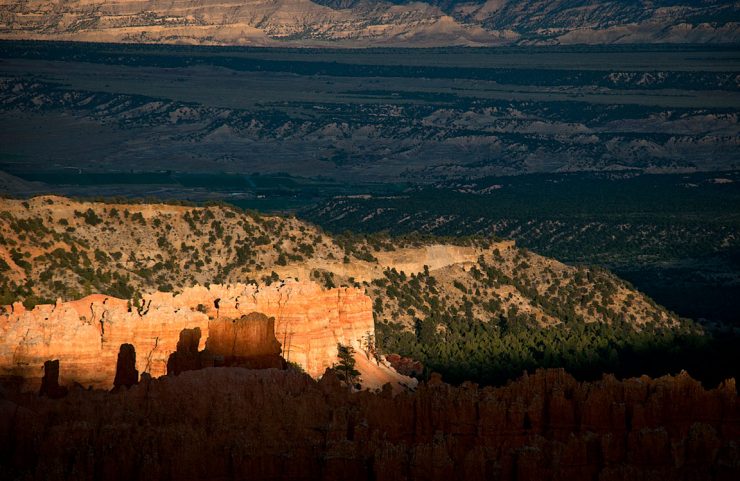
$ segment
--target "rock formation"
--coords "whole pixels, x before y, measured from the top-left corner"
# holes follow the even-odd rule
[[[421,362],[413,359],[395,354],[391,354],[386,356],[387,361],[395,370],[401,374],[414,377],[423,373],[425,368]]]
[[[507,32],[489,32],[478,26],[462,24],[432,5],[419,2],[402,5],[381,2],[358,9],[333,9],[308,0],[290,0],[206,1],[178,0],[166,2],[156,0],[145,3],[120,1],[113,2],[97,2],[94,7],[87,2],[37,2],[3,5],[0,14],[0,38],[53,38],[70,40],[123,42],[253,45],[278,46],[301,38],[317,45],[337,42],[349,46],[380,45],[390,42],[397,44],[497,44],[506,37]]]
[[[169,356],[167,364],[167,374],[177,375],[185,371],[196,370],[208,367],[213,367],[213,359],[206,356],[204,352],[198,351],[201,335],[200,328],[197,327],[192,329],[183,329],[180,333],[180,337],[175,351]]]
[[[19,303],[9,306],[0,318],[0,377],[24,377],[27,389],[39,389],[41,368],[46,360],[57,358],[60,362],[60,384],[65,385],[80,384],[109,390],[113,385],[117,357],[121,344],[130,344],[136,352],[135,370],[156,377],[166,374],[169,356],[177,350],[178,342],[194,342],[179,337],[184,329],[199,329],[203,336],[198,339],[198,350],[204,349],[211,327],[220,335],[253,336],[264,339],[268,325],[260,327],[250,323],[250,315],[242,322],[241,317],[257,311],[274,318],[274,334],[282,348],[283,357],[302,366],[311,376],[318,376],[336,361],[336,346],[338,342],[358,347],[362,335],[374,332],[371,300],[356,288],[338,288],[326,290],[312,282],[288,280],[268,286],[249,284],[199,286],[186,289],[181,294],[157,293],[146,296],[138,303],[95,294],[73,302],[59,302],[55,305],[39,305],[28,311]],[[275,345],[270,344],[259,347],[266,352],[274,352]],[[224,347],[215,338],[211,343],[218,352]],[[227,331],[227,325],[239,326],[235,331]]]
[[[275,336],[275,318],[254,312],[237,319],[216,319],[209,322],[209,335],[206,345],[206,355],[214,356],[216,366],[241,366],[253,369],[276,368],[280,369],[285,368],[285,362],[281,355],[281,346]]]
[[[12,301],[83,297],[83,293],[101,292],[126,297],[132,292],[153,292],[164,284],[192,299],[178,301],[189,309],[202,303],[201,310],[215,316],[217,298],[225,298],[223,316],[236,318],[255,310],[276,318],[277,337],[288,360],[304,364],[289,332],[282,331],[281,318],[273,308],[262,308],[260,304],[282,302],[295,288],[282,289],[270,301],[253,286],[242,293],[238,287],[224,293],[209,289],[191,290],[191,285],[208,285],[218,279],[233,286],[248,279],[311,279],[325,286],[361,286],[373,302],[375,320],[412,327],[419,312],[468,310],[466,290],[475,292],[479,300],[472,305],[473,319],[484,323],[499,315],[507,316],[511,309],[535,318],[537,323],[547,327],[564,321],[554,313],[572,310],[586,322],[610,322],[625,319],[636,325],[651,321],[664,325],[677,325],[679,318],[606,270],[575,267],[517,248],[512,241],[491,242],[483,237],[462,246],[445,243],[416,243],[390,236],[378,245],[362,241],[347,251],[341,241],[298,219],[275,216],[260,217],[224,206],[192,207],[162,204],[134,204],[79,202],[56,196],[40,196],[26,201],[0,198],[0,236],[8,240],[7,247],[0,242],[0,257],[9,267],[0,278],[0,297]],[[404,302],[387,290],[390,283],[409,294]],[[432,284],[413,281],[410,276],[428,275]],[[85,280],[89,269],[96,271],[93,287]],[[181,328],[204,327],[201,323],[176,328],[171,339],[175,340]],[[140,356],[152,350],[151,345],[136,349]],[[308,367],[314,375],[322,373],[324,366]],[[253,291],[259,305],[249,301]],[[147,312],[147,306],[138,306],[137,312]],[[405,279],[396,277],[393,272],[403,273]],[[89,311],[89,305],[81,305],[81,311]],[[33,284],[32,292],[26,292],[29,282]],[[236,298],[242,294],[238,310]],[[145,275],[157,270],[158,276]],[[24,267],[13,262],[15,256]],[[309,299],[319,294],[307,293]]]
[[[44,374],[41,383],[39,394],[43,396],[47,396],[53,399],[64,397],[69,390],[65,387],[59,385],[59,360],[49,360],[44,363]]]
[[[217,355],[229,358],[246,358],[275,355],[279,355],[281,351],[280,344],[275,337],[274,318],[269,318],[263,314],[254,312],[236,319],[228,319],[222,318],[213,320],[209,324],[209,335],[205,348]]]
[[[24,393],[0,400],[0,472],[19,479],[130,479],[169,480],[190,479],[413,480],[486,479],[509,480],[735,480],[740,474],[740,406],[734,380],[708,391],[686,374],[656,379],[645,377],[620,381],[608,375],[596,382],[580,383],[561,370],[542,370],[499,388],[481,388],[469,383],[456,387],[445,384],[436,376],[413,392],[392,395],[390,389],[350,394],[329,370],[319,382],[293,370],[211,368],[155,379],[118,392],[74,390],[62,402]]]
[[[136,362],[136,354],[134,346],[130,344],[122,344],[120,347],[116,364],[116,371],[113,384],[115,388],[119,388],[124,387],[128,388],[138,383],[139,373],[135,368]]]

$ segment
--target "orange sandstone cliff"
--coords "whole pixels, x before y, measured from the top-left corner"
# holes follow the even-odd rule
[[[319,376],[337,360],[337,343],[352,345],[359,351],[362,337],[374,332],[371,300],[361,290],[353,288],[324,289],[316,283],[288,280],[268,286],[249,284],[198,286],[184,289],[181,294],[157,293],[144,296],[140,303],[100,295],[92,295],[76,301],[37,306],[27,311],[19,302],[5,308],[5,313],[0,316],[0,377],[22,379],[26,389],[37,389],[41,382],[44,362],[59,359],[59,381],[61,385],[78,384],[108,389],[113,386],[117,358],[121,344],[131,344],[135,351],[137,371],[156,377],[167,374],[167,360],[176,349],[182,330],[200,328],[198,351],[203,349],[209,337],[209,329],[225,329],[223,319],[238,319],[255,311],[274,318],[274,334],[282,349],[282,356],[288,361],[299,364],[313,377]],[[392,369],[382,365],[369,368],[393,374]],[[368,373],[369,380],[375,377]]]

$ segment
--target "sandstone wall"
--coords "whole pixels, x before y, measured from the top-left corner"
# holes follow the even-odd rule
[[[206,343],[206,349],[215,355],[233,358],[245,358],[276,355],[281,355],[281,346],[275,337],[275,319],[255,312],[237,319],[220,318],[209,321],[209,334]]]
[[[121,344],[131,343],[136,349],[136,370],[156,377],[166,374],[168,356],[176,350],[180,332],[184,329],[200,328],[202,335],[198,348],[202,350],[208,337],[209,319],[238,318],[256,311],[275,318],[275,334],[281,345],[285,359],[298,363],[312,376],[318,376],[336,360],[337,341],[359,347],[359,339],[368,332],[374,333],[371,300],[361,291],[354,288],[323,289],[318,284],[288,280],[268,286],[238,284],[189,287],[179,294],[157,293],[145,296],[141,307],[130,306],[128,301],[96,294],[73,302],[59,302],[55,305],[40,305],[28,311],[19,303],[6,307],[6,313],[0,316],[0,377],[18,376],[25,379],[27,389],[37,389],[43,374],[43,362],[53,359],[60,360],[60,384],[69,385],[75,382],[100,388],[112,388],[117,357]]]

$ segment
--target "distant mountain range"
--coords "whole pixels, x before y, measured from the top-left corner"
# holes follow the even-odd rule
[[[173,43],[209,45],[302,46],[335,46],[339,47],[485,45],[660,43],[735,43],[740,41],[740,3],[716,0],[514,0],[462,1],[449,0],[409,1],[352,0],[120,0],[110,1],[70,0],[0,0],[0,38],[145,43]]]

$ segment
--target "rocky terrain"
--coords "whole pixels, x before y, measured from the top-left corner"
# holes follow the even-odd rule
[[[390,380],[408,385],[409,381],[396,375],[375,353],[410,356],[403,371],[422,377],[431,369],[444,373],[453,383],[471,379],[495,385],[539,366],[567,367],[586,380],[603,371],[632,375],[647,372],[658,375],[695,365],[687,360],[711,354],[699,368],[702,380],[713,386],[719,376],[734,376],[734,350],[713,348],[701,327],[672,313],[609,272],[597,267],[570,266],[517,247],[514,242],[483,238],[440,238],[332,235],[296,218],[256,214],[225,205],[197,206],[112,201],[82,202],[52,195],[23,200],[6,199],[0,202],[0,283],[3,374],[8,378],[17,377],[37,387],[45,361],[59,359],[62,380],[107,388],[114,382],[113,360],[124,343],[137,357],[132,369],[155,376],[165,374],[170,355],[176,350],[182,330],[199,329],[201,336],[192,350],[199,350],[220,318],[235,321],[254,311],[275,318],[274,331],[285,358],[315,376],[336,362],[338,342],[353,347],[366,386],[378,386]],[[108,360],[109,370],[94,367],[100,358]]]
[[[272,284],[289,278],[317,282],[329,289],[339,286],[363,288],[371,300],[376,321],[412,325],[416,317],[435,313],[460,314],[482,322],[514,311],[543,326],[576,320],[588,322],[626,322],[637,326],[651,321],[660,325],[674,325],[678,318],[604,269],[569,266],[516,247],[512,241],[496,242],[483,238],[444,243],[407,238],[331,236],[316,227],[293,218],[246,213],[227,206],[197,207],[157,204],[125,204],[106,202],[78,202],[61,197],[47,196],[27,200],[0,200],[0,255],[3,278],[0,287],[5,305],[21,300],[30,306],[40,302],[54,303],[56,299],[75,300],[86,295],[102,293],[127,300],[155,290],[181,292],[194,285],[247,283]],[[192,303],[201,303],[210,309],[210,298]]]
[[[735,380],[740,376],[740,327],[683,318],[605,268],[560,261],[614,260],[718,264],[712,275],[728,289],[714,292],[733,312],[738,216],[732,209],[740,151],[739,3],[713,0],[443,0],[51,1],[0,0],[0,324],[0,480],[90,479],[213,480],[240,479],[497,480],[734,480],[740,477],[740,408]],[[646,179],[653,173],[683,175],[637,196],[614,179]],[[529,173],[520,184],[498,177]]]
[[[740,314],[734,301],[740,297],[739,231],[740,193],[738,172],[678,174],[662,175],[612,172],[608,173],[574,173],[441,181],[434,185],[407,189],[395,195],[336,196],[319,205],[303,210],[300,215],[330,231],[341,232],[346,229],[371,233],[387,231],[396,234],[415,232],[454,236],[477,235],[515,239],[519,246],[568,263],[603,265],[631,282],[658,302],[685,317],[740,324]]]
[[[183,330],[197,330],[201,337],[195,343],[195,351],[206,349],[212,354],[232,358],[280,355],[299,366],[312,376],[318,376],[337,362],[337,343],[354,346],[359,353],[363,350],[363,340],[375,333],[370,299],[356,288],[324,289],[316,283],[288,281],[265,286],[236,284],[228,286],[215,285],[187,288],[180,294],[156,293],[132,300],[125,300],[98,294],[68,302],[58,301],[56,305],[39,305],[29,311],[20,303],[15,303],[0,319],[0,378],[21,381],[23,389],[38,389],[45,361],[54,359],[60,361],[59,384],[70,386],[74,383],[105,389],[113,387],[119,346],[129,344],[136,356],[135,369],[156,378],[168,373],[170,357],[177,349]],[[262,325],[239,325],[242,319],[249,321],[252,313],[269,316]],[[386,381],[393,380],[393,373],[389,372]]]
[[[735,382],[713,367],[718,359],[698,350],[696,358],[723,377],[708,390],[688,375],[618,379],[609,372],[636,359],[640,373],[685,354],[685,343],[702,348],[701,329],[669,312],[604,269],[569,266],[517,247],[514,242],[480,238],[441,238],[333,235],[295,218],[260,214],[225,205],[202,206],[114,201],[79,201],[57,196],[0,200],[0,264],[3,300],[0,317],[0,479],[452,479],[540,480],[545,479],[732,480],[740,473],[740,409]],[[580,382],[562,369],[534,370],[532,366],[560,364],[600,370],[596,381]],[[353,347],[357,382],[346,380],[339,354],[341,345]],[[428,368],[442,368],[458,386],[446,384]],[[468,380],[480,378],[499,387],[482,387]]]
[[[554,480],[735,480],[740,472],[740,409],[734,380],[708,391],[684,373],[674,377],[617,379],[611,376],[589,383],[579,383],[561,370],[543,370],[500,388],[481,388],[471,383],[452,388],[435,377],[412,392],[393,395],[390,389],[374,392],[350,393],[330,370],[318,382],[295,371],[210,368],[143,382],[111,393],[74,388],[61,399],[7,392],[0,403],[0,477],[11,479],[162,479],[320,479],[395,480],[492,479],[525,481]]]
[[[50,185],[24,185],[18,178],[6,185],[15,192],[75,192],[57,177],[60,172],[73,185],[81,180],[68,177],[74,168],[93,173],[167,171],[191,173],[204,171],[273,174],[286,172],[298,177],[338,179],[345,186],[365,182],[400,182],[427,183],[536,172],[612,171],[675,172],[724,170],[738,167],[738,113],[740,82],[735,63],[726,58],[733,52],[669,55],[675,62],[650,66],[650,53],[638,54],[623,66],[624,57],[596,53],[566,53],[567,65],[547,65],[548,52],[519,52],[512,61],[501,51],[494,55],[450,51],[440,55],[440,67],[432,54],[418,58],[412,53],[355,59],[345,52],[324,58],[313,52],[296,60],[287,52],[274,58],[230,52],[209,57],[198,51],[129,51],[104,48],[44,47],[23,44],[9,50],[5,61],[0,79],[0,141],[7,146],[7,156],[0,159],[0,170],[27,180],[47,181]],[[143,186],[129,185],[135,191],[159,196],[163,188],[180,197],[191,187],[175,178],[142,179]],[[254,199],[248,182],[239,186],[238,198]],[[682,57],[719,56],[696,66]],[[95,184],[96,190],[114,190],[109,180]],[[488,68],[477,67],[481,62],[493,62]],[[395,63],[415,62],[408,68]],[[234,186],[214,186],[216,191]]]
[[[0,166],[6,186],[14,192],[58,192],[70,195],[89,190],[163,196],[205,196],[256,200],[254,181],[214,184],[204,193],[176,174],[210,173],[269,174],[287,173],[298,178],[337,180],[331,191],[362,190],[367,182],[424,184],[537,172],[611,171],[666,172],[716,171],[738,168],[740,80],[737,57],[730,47],[629,47],[508,47],[504,49],[375,50],[293,50],[15,42],[0,44],[0,140],[6,148]],[[84,183],[76,173],[153,174],[126,179],[126,190],[116,185],[116,177]],[[46,182],[41,185],[25,185],[22,180]]]
[[[698,1],[588,1],[496,0],[464,2],[446,1],[415,2],[306,0],[194,2],[190,0],[137,2],[31,1],[5,0],[0,5],[0,36],[7,38],[143,43],[179,43],[209,45],[299,45],[388,46],[495,45],[517,43],[575,44],[594,43],[729,43],[738,41],[738,6],[736,2]]]

